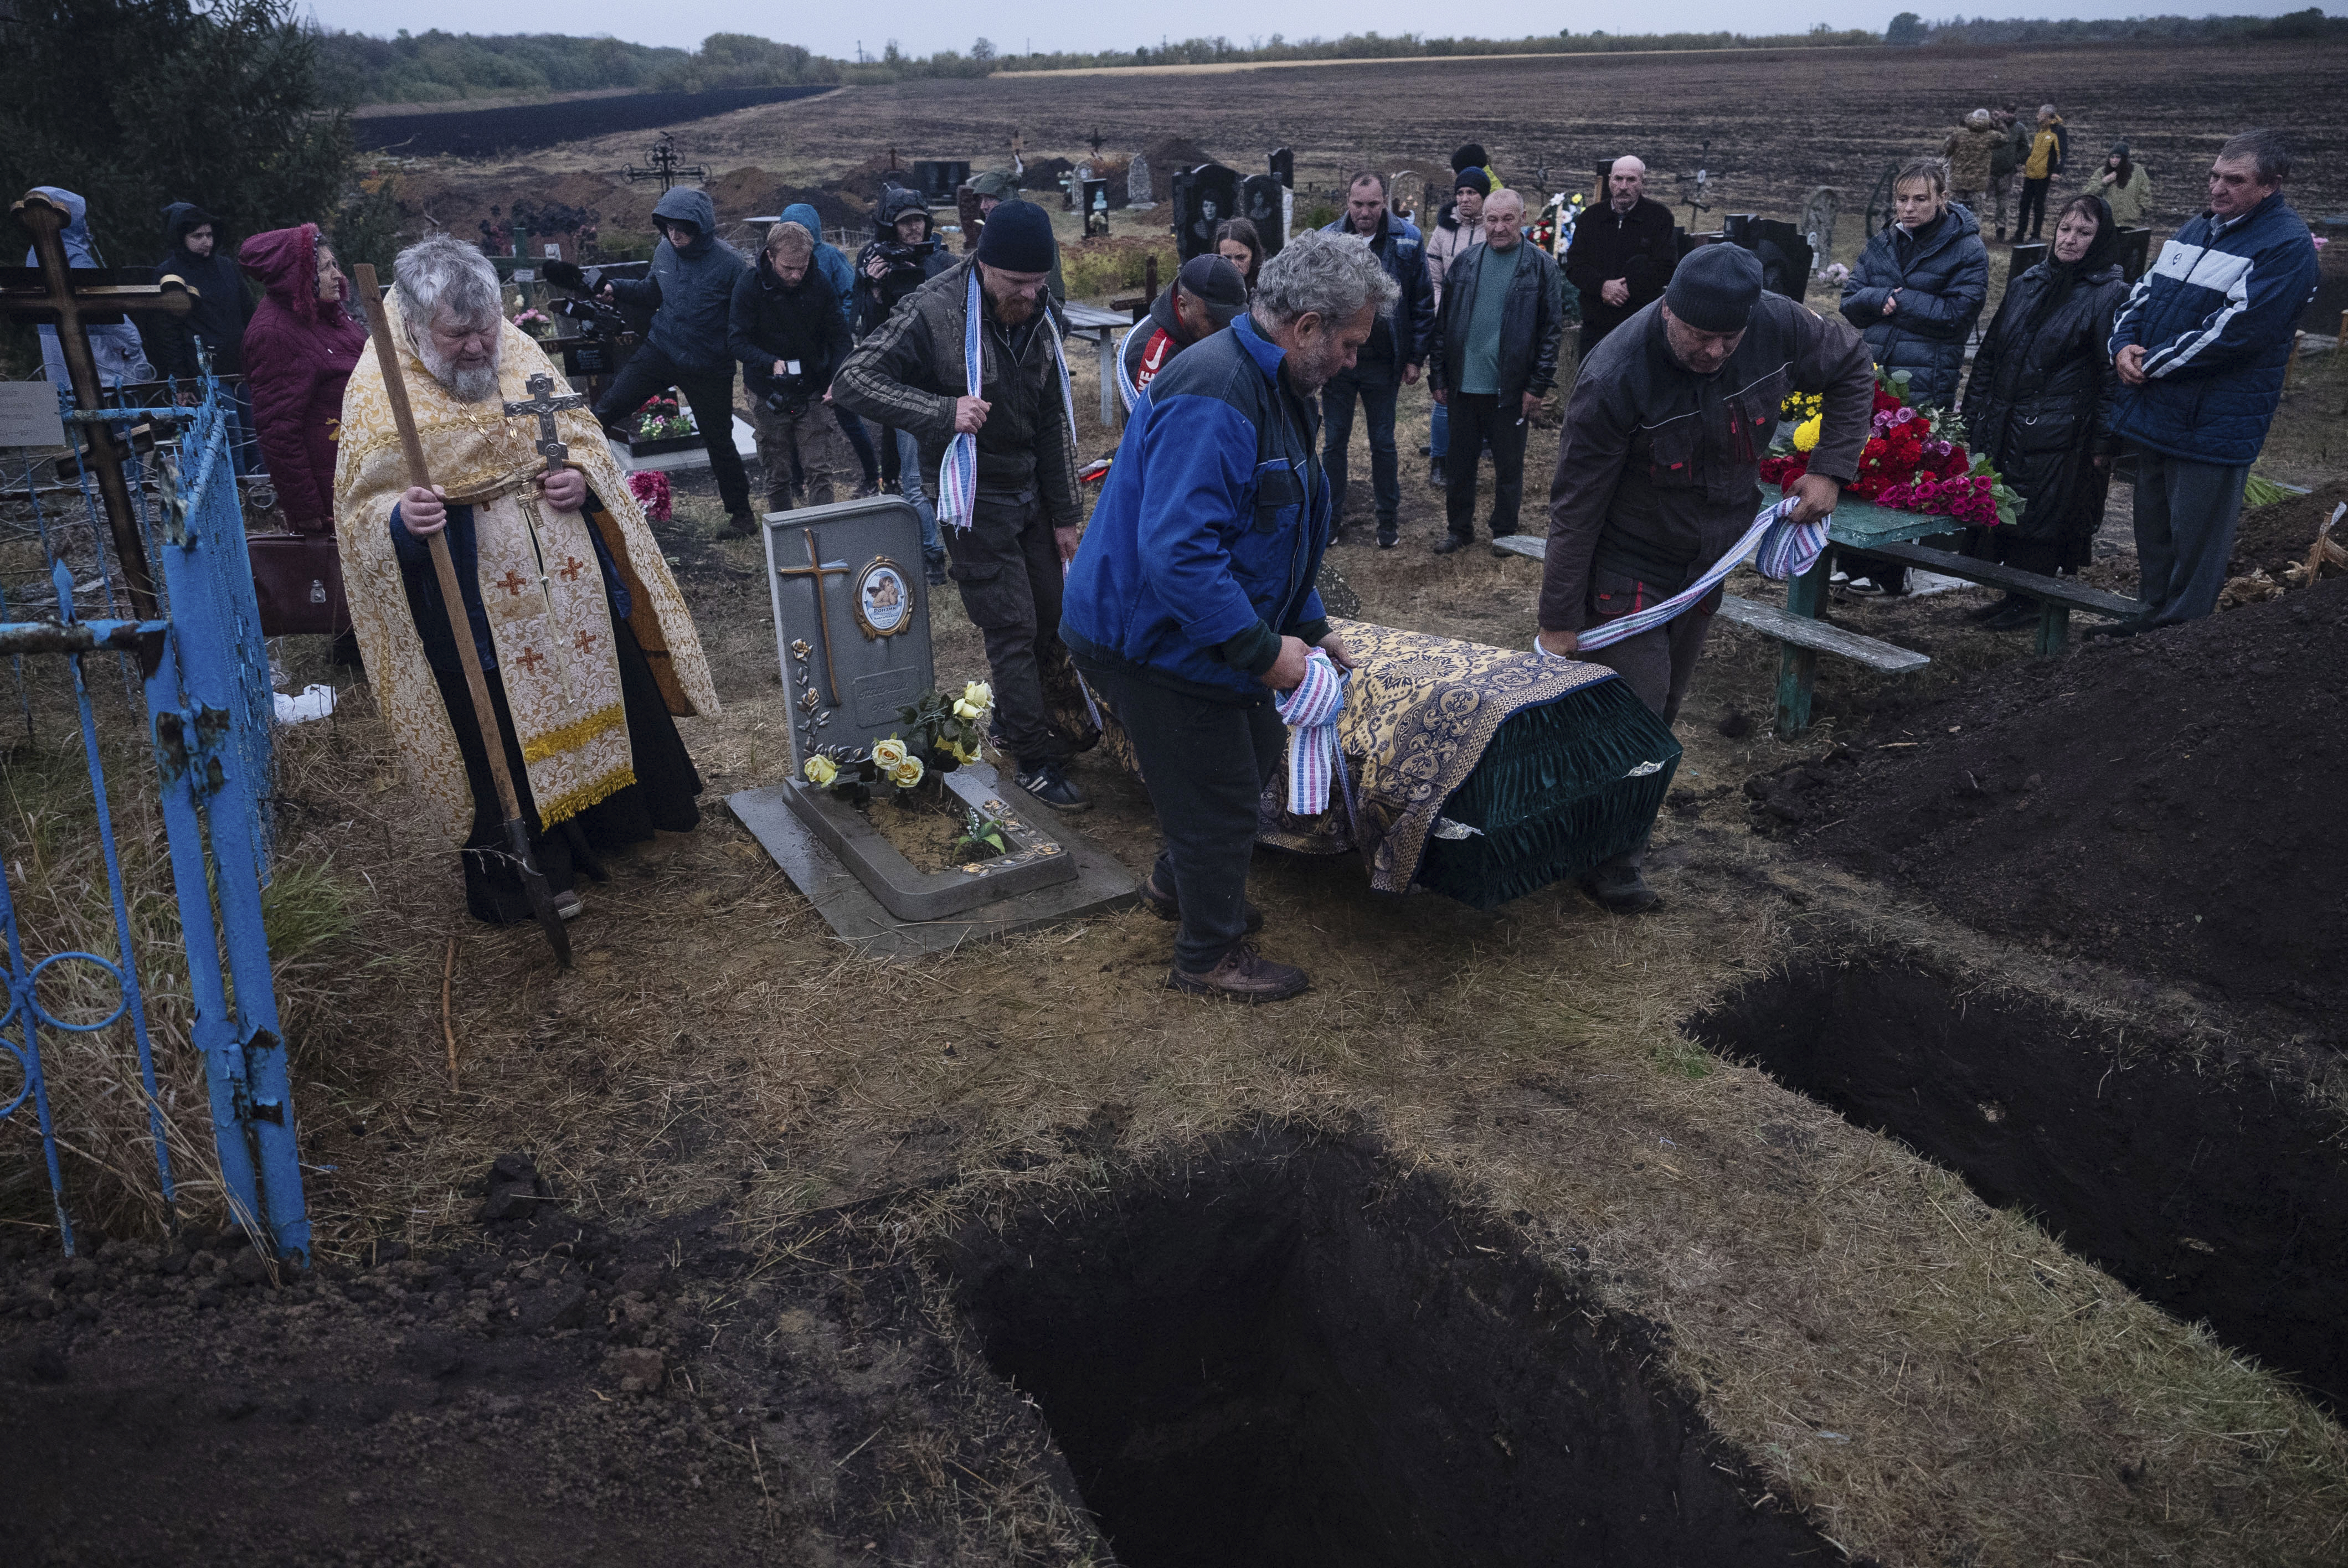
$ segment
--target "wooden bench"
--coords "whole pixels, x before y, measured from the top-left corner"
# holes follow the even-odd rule
[[[1993,561],[1949,552],[1910,542],[1870,545],[1869,553],[1910,567],[2032,598],[2041,606],[2034,651],[2041,655],[2059,654],[2067,647],[2070,613],[2075,610],[2123,620],[2145,615],[2147,608],[2138,601],[2065,579],[2042,575]]]
[[[1822,651],[1851,660],[1884,674],[1909,673],[1930,663],[1929,656],[1796,612],[1723,593],[1719,614],[1779,641],[1783,650],[1776,717],[1777,733],[1789,738],[1807,725],[1818,655]],[[1518,535],[1495,539],[1494,550],[1544,560],[1546,540],[1536,537]]]

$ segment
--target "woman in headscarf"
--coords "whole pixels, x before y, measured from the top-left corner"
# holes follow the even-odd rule
[[[263,462],[293,531],[326,534],[334,529],[334,487],[340,417],[346,383],[367,343],[367,332],[345,308],[351,286],[314,223],[252,235],[239,248],[238,262],[265,292],[245,330],[242,352],[255,427]]]
[[[1974,552],[2045,576],[2075,572],[2086,562],[2105,510],[2111,459],[2119,447],[2109,425],[2116,378],[2106,346],[2127,287],[2116,253],[2118,232],[2109,207],[2099,197],[2083,194],[2063,207],[2047,259],[2012,281],[1977,353],[1962,410],[1973,453],[1987,459],[2024,501],[2016,523],[1980,531],[1969,542]],[[1994,630],[2035,624],[2039,605],[2027,596],[2012,594],[1975,615]]]

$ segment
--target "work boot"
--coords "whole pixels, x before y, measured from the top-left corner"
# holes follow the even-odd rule
[[[1144,903],[1159,919],[1170,922],[1179,921],[1180,913],[1177,894],[1162,889],[1157,881],[1154,868],[1138,891]],[[1251,902],[1243,900],[1246,934],[1252,935],[1262,928],[1263,922],[1262,911]]]
[[[1468,547],[1473,540],[1459,536],[1448,534],[1432,546],[1432,552],[1439,556],[1447,556]]]
[[[760,522],[757,515],[747,510],[742,510],[729,515],[726,531],[730,536],[740,538],[755,537],[759,531]]]
[[[1435,457],[1430,461],[1429,478],[1430,486],[1437,489],[1447,489],[1447,460],[1442,457]]]
[[[1639,867],[1606,865],[1583,875],[1580,884],[1583,891],[1608,912],[1622,915],[1640,914],[1655,908],[1662,900],[1644,882]]]
[[[1070,778],[1065,764],[1047,764],[1016,774],[1017,786],[1042,804],[1060,812],[1078,812],[1088,809],[1090,803]]]
[[[933,552],[924,551],[926,581],[932,586],[942,586],[949,580],[947,567],[949,559],[942,548]]]
[[[1247,942],[1235,943],[1212,968],[1200,975],[1175,968],[1169,971],[1168,989],[1191,995],[1215,997],[1254,1004],[1288,999],[1306,990],[1310,980],[1301,968],[1262,958]]]

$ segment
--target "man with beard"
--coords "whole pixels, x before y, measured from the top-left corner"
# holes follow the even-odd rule
[[[716,712],[718,704],[695,629],[663,556],[590,414],[580,408],[555,416],[572,466],[548,471],[536,449],[537,422],[506,415],[504,403],[530,399],[532,377],[548,377],[559,396],[569,388],[536,343],[501,317],[502,292],[494,269],[478,249],[442,232],[402,251],[387,310],[432,488],[412,486],[377,357],[368,354],[351,375],[344,405],[335,483],[335,525],[355,633],[380,705],[435,823],[460,849],[469,910],[478,918],[502,924],[533,917],[517,867],[503,851],[503,816],[427,540],[444,530],[463,597],[462,617],[487,680],[498,732],[542,871],[565,919],[581,912],[576,876],[603,876],[597,855],[697,824],[700,783],[670,715]]]
[[[1226,257],[1204,254],[1191,258],[1150,307],[1148,316],[1127,334],[1118,352],[1117,389],[1128,415],[1150,384],[1180,351],[1227,327],[1247,306],[1247,290],[1238,268]]]
[[[1296,996],[1309,982],[1301,968],[1262,958],[1244,938],[1262,920],[1244,897],[1261,792],[1281,759],[1286,732],[1272,698],[1303,682],[1314,646],[1343,671],[1354,661],[1329,625],[1314,585],[1333,509],[1317,454],[1315,395],[1350,365],[1400,290],[1362,239],[1313,231],[1298,235],[1262,268],[1250,313],[1176,359],[1137,408],[1070,573],[1063,633],[1079,666],[1132,740],[1165,844],[1142,894],[1156,914],[1180,922],[1169,989],[1259,1003]]]
[[[911,434],[918,444],[920,473],[941,474],[938,515],[964,608],[983,636],[996,701],[999,744],[1013,756],[1018,785],[1056,810],[1081,810],[1090,804],[1067,775],[1074,753],[1097,737],[1073,735],[1051,715],[1081,712],[1082,705],[1060,637],[1063,562],[1075,554],[1080,520],[1076,487],[1074,416],[1056,305],[1044,292],[1056,252],[1049,217],[1030,202],[1006,200],[990,215],[977,251],[915,289],[854,352],[833,382],[833,398],[864,417]],[[980,358],[974,377],[968,358],[973,347]]]

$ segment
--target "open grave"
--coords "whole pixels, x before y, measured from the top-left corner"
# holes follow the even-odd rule
[[[1416,1568],[1431,1563],[1751,1564],[1819,1561],[1826,1543],[1797,1514],[1777,1503],[1658,1368],[1659,1328],[1603,1307],[1574,1281],[1526,1260],[1516,1239],[1461,1211],[1430,1178],[1407,1174],[1370,1141],[1318,1142],[1277,1127],[1257,1129],[1157,1170],[1125,1170],[1073,1202],[1027,1206],[963,1228],[938,1256],[994,1371],[1038,1400],[1089,1508],[1128,1568],[1197,1568],[1246,1562],[1316,1568]]]

